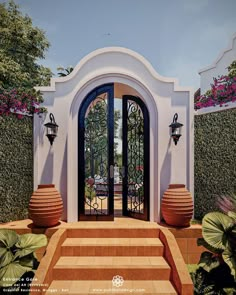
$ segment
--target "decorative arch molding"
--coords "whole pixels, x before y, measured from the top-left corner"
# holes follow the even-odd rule
[[[51,79],[50,87],[42,87],[38,88],[43,94],[48,112],[53,112],[59,126],[59,133],[53,147],[54,162],[52,180],[61,191],[65,205],[64,219],[70,222],[78,220],[78,139],[78,114],[82,102],[89,92],[102,84],[113,83],[117,88],[117,94],[137,95],[144,101],[149,112],[150,124],[150,221],[160,221],[160,204],[162,195],[170,182],[185,183],[189,189],[193,192],[193,89],[180,87],[176,79],[164,77],[158,74],[147,60],[139,54],[129,49],[118,47],[109,47],[96,50],[82,59],[71,74],[65,77]],[[42,133],[38,129],[35,133],[35,157],[43,159],[42,164],[35,167],[35,186],[47,178],[43,173],[47,164],[46,158],[49,153],[49,147]],[[174,147],[170,139],[168,126],[172,121],[174,112],[179,112],[179,118],[186,127],[185,131],[177,147]]]
[[[172,83],[175,91],[189,90],[190,88],[180,87],[176,78],[165,77],[160,75],[156,71],[152,66],[143,56],[136,52],[132,50],[122,47],[108,47],[104,48],[98,49],[90,53],[81,60],[70,74],[70,75],[63,77],[51,78],[50,86],[42,87],[35,87],[43,91],[52,92],[56,91],[60,84],[65,83],[69,83],[73,85],[78,83],[82,75],[86,74],[87,79],[94,79],[92,73],[96,69],[96,76],[107,73],[119,73],[124,74],[124,68],[128,69],[127,70],[127,74],[132,76],[132,71],[133,65],[144,72],[149,72],[149,78],[155,79],[155,80],[168,83]],[[69,89],[66,86],[65,90]],[[119,62],[124,61],[121,63]],[[92,72],[89,71],[93,70]]]

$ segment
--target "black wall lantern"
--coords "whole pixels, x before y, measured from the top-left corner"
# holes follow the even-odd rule
[[[170,130],[171,134],[171,138],[172,137],[175,144],[176,146],[177,144],[177,143],[182,134],[181,133],[181,129],[183,125],[184,124],[182,124],[178,122],[177,123],[178,118],[178,114],[176,112],[173,118],[173,122],[168,126],[172,129]]]
[[[58,129],[59,126],[56,124],[54,116],[51,112],[49,116],[51,122],[49,122],[43,125],[46,127],[46,136],[47,136],[49,140],[51,145],[52,145],[54,140],[57,135]]]

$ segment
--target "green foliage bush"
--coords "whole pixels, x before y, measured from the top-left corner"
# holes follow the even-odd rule
[[[25,116],[20,120],[14,115],[10,115],[8,116],[0,116],[0,222],[8,222],[13,220],[24,219],[28,217],[28,203],[33,190],[33,118]]]
[[[217,197],[224,195],[229,195],[236,192],[236,133],[235,128],[236,108],[217,112],[199,115],[195,116],[195,157],[194,161],[195,185],[194,193],[195,201],[195,218],[202,219],[205,214],[209,212],[218,210],[216,202]]]
[[[20,88],[25,90],[27,89],[31,89],[36,86],[48,85],[52,73],[50,69],[39,64],[37,62],[45,57],[45,53],[49,47],[49,43],[45,35],[44,31],[33,25],[33,21],[28,15],[24,15],[19,9],[19,5],[16,5],[13,0],[0,3],[0,86],[5,89]]]
[[[52,74],[50,69],[39,64],[39,61],[45,57],[45,53],[49,47],[49,43],[47,39],[44,31],[33,25],[32,19],[20,11],[19,7],[11,0],[0,3],[0,222],[5,222],[18,219],[23,219],[28,217],[28,204],[33,188],[33,142],[32,117],[22,116],[22,114],[30,114],[47,111],[43,108],[39,109],[39,104],[43,102],[41,94],[33,89],[34,86],[39,86],[48,85]],[[15,111],[17,115],[10,114]]]

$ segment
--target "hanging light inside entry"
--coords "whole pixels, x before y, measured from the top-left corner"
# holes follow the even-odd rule
[[[57,136],[58,128],[59,126],[56,124],[54,116],[52,113],[50,113],[49,118],[50,118],[50,122],[49,122],[43,125],[46,127],[46,136],[47,136],[50,143],[52,145],[56,136]]]
[[[173,118],[173,122],[169,125],[171,134],[171,138],[172,137],[175,144],[176,146],[177,144],[177,143],[182,134],[181,135],[181,131],[183,124],[182,124],[178,122],[177,123],[178,118],[178,114],[176,113],[175,113]]]

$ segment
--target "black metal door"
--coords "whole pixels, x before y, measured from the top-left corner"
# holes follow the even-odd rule
[[[141,99],[137,97],[126,95],[123,98],[123,167],[124,171],[123,176],[123,215],[144,220],[149,220],[149,116],[147,108]]]
[[[80,109],[79,116],[79,127],[78,142],[79,150],[78,161],[79,177],[78,182],[79,204],[78,213],[79,211],[79,220],[114,220],[114,181],[113,177],[114,153],[114,84],[106,84],[95,89],[87,95]]]

